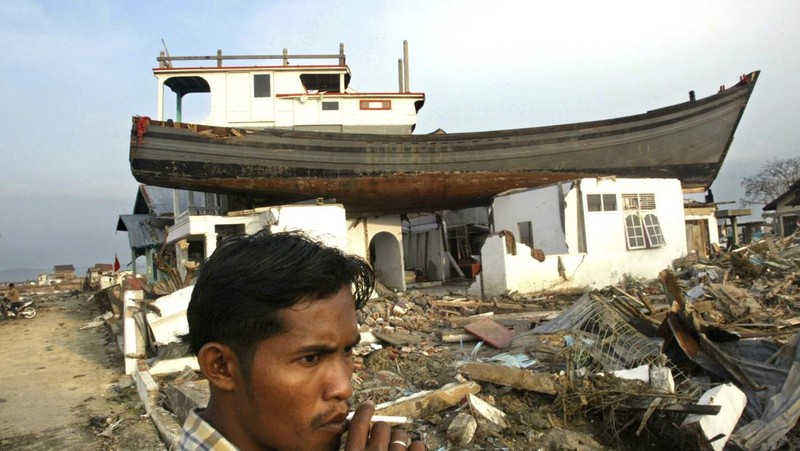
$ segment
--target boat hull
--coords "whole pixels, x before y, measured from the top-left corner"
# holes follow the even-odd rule
[[[145,184],[182,189],[242,195],[276,204],[319,198],[334,199],[352,212],[427,211],[489,204],[493,195],[509,190],[540,186],[587,176],[678,178],[686,190],[706,190],[718,174],[759,74],[754,71],[735,86],[703,99],[692,101],[638,115],[601,121],[533,128],[457,134],[404,135],[339,134],[272,129],[257,131],[158,122],[135,117],[131,135],[130,160],[134,178]]]

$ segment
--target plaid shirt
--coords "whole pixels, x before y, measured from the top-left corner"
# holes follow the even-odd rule
[[[203,409],[192,409],[189,413],[183,425],[183,434],[179,446],[180,451],[238,451],[240,450],[226,439],[208,423],[199,416]]]

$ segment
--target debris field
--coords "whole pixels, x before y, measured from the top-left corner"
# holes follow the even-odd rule
[[[363,340],[355,350],[354,405],[369,399],[379,404],[376,414],[407,418],[404,426],[412,436],[423,439],[429,449],[620,449],[797,449],[800,445],[796,424],[800,415],[800,334],[800,234],[776,240],[770,237],[706,260],[689,257],[677,260],[654,280],[626,280],[621,284],[587,292],[515,293],[481,300],[456,293],[433,295],[423,288],[398,294],[384,289],[359,312]],[[183,372],[178,379],[161,378],[161,387],[176,386],[188,377]],[[170,409],[168,396],[161,396],[166,408]]]

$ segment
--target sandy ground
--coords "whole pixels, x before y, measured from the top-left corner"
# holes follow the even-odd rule
[[[111,450],[165,450],[150,419],[146,416],[131,378],[125,375],[122,356],[106,325],[80,330],[100,313],[85,293],[76,297],[53,295],[34,299],[39,313],[34,319],[0,320],[0,437],[0,449],[50,450],[54,449],[69,450],[88,449]]]

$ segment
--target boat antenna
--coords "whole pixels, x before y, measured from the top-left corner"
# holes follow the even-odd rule
[[[164,52],[166,57],[166,59],[164,62],[164,64],[166,68],[172,68],[170,56],[169,54],[165,40],[162,37],[162,44],[164,48]]]

